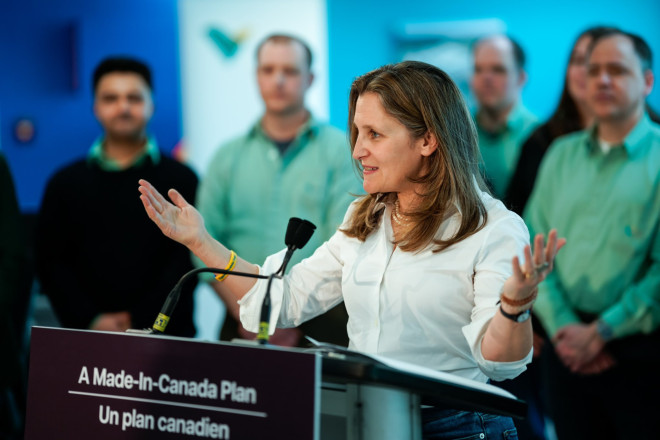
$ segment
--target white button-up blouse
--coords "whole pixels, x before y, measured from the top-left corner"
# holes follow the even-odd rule
[[[431,246],[419,252],[405,252],[392,244],[393,234],[390,218],[390,207],[382,206],[385,211],[379,227],[362,242],[338,231],[310,257],[293,267],[283,280],[274,280],[271,290],[272,311],[270,328],[297,326],[344,301],[349,317],[347,328],[350,341],[349,349],[411,363],[483,382],[488,379],[501,380],[518,376],[531,360],[532,351],[523,359],[513,362],[493,362],[484,359],[480,347],[487,326],[497,309],[496,305],[504,282],[512,273],[512,258],[516,255],[522,258],[524,246],[529,242],[529,233],[521,218],[506,209],[499,201],[482,192],[482,199],[488,212],[488,222],[480,231],[440,252],[433,254]],[[239,301],[241,321],[246,329],[257,332],[261,306],[266,291],[267,280],[261,280]],[[460,224],[460,212],[444,221],[435,237],[447,238],[454,234]],[[267,258],[260,270],[261,274],[270,274],[279,269],[285,250]],[[344,221],[349,218],[354,207],[350,206]]]

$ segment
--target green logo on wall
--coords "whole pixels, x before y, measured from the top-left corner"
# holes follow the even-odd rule
[[[209,36],[214,43],[226,58],[230,58],[234,56],[242,42],[247,38],[248,34],[247,30],[240,31],[239,33],[232,37],[222,30],[216,27],[212,27],[209,31]]]

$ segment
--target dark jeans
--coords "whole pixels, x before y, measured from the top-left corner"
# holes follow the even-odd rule
[[[543,350],[542,363],[548,411],[554,422],[558,440],[610,439],[629,440],[660,439],[660,345],[660,331],[649,335],[637,335],[613,341],[606,346],[617,362],[614,367],[602,373],[593,375],[581,375],[572,373],[561,362],[552,349]]]
[[[435,408],[423,408],[421,412],[422,420],[422,437],[426,440],[468,440],[477,439],[518,440],[516,429],[511,418],[477,412],[463,411]]]

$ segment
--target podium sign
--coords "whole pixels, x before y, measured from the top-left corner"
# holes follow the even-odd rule
[[[320,374],[321,368],[319,355],[278,349],[194,341],[168,337],[45,328],[32,328],[27,415],[25,439],[49,439],[247,439],[272,438],[319,439]]]

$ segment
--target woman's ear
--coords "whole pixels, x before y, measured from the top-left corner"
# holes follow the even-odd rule
[[[427,130],[422,140],[421,149],[421,154],[424,156],[429,156],[437,149],[438,145],[437,138],[432,132]]]

